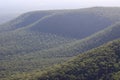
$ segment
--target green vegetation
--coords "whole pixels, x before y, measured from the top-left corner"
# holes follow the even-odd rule
[[[1,74],[0,75],[0,76],[4,77],[6,76],[8,72],[11,72],[7,75],[17,72],[27,72],[35,69],[42,68],[48,65],[52,65],[52,64],[60,62],[64,60],[66,60],[67,59],[61,58],[50,58],[52,59],[46,58],[48,59],[44,58],[41,54],[41,57],[37,57],[37,58],[35,57],[33,58],[29,56],[25,56],[25,54],[33,53],[37,51],[41,51],[42,50],[51,48],[56,47],[59,45],[66,44],[64,43],[69,43],[74,40],[61,37],[54,35],[42,33],[34,33],[26,32],[20,31],[22,32],[17,32],[17,35],[15,32],[11,32],[6,34],[1,34],[0,39],[1,40],[0,45],[0,66],[1,64],[0,69],[0,73],[3,73]]]
[[[120,21],[119,23],[120,9],[118,8],[89,8],[87,9],[74,10],[46,11],[38,11],[26,13],[11,21],[5,24],[0,25],[0,79],[6,78],[8,80],[12,80],[17,77],[23,80],[27,80],[29,76],[31,78],[28,79],[35,79],[36,75],[39,77],[45,68],[52,65],[61,63],[73,57],[89,50],[95,48],[112,40],[120,38]],[[119,73],[120,72],[112,74],[114,78],[118,77]],[[114,14],[110,13],[114,12]],[[74,79],[74,76],[70,76],[73,77]]]
[[[86,52],[77,56],[66,62],[56,65],[53,66],[40,71],[41,70],[31,72],[29,73],[16,74],[6,79],[13,80],[119,80],[120,78],[119,76],[120,72],[120,54],[120,39],[117,40],[113,41],[112,41],[99,47]],[[6,80],[5,78],[4,80]]]
[[[23,31],[17,31],[17,30],[13,32],[7,32],[2,34],[1,32],[0,37],[0,51],[1,51],[0,55],[2,56],[2,55],[4,56],[18,54],[26,54],[31,52],[38,51],[51,48],[56,47],[61,44],[61,45],[67,43],[69,43],[75,40],[73,39],[72,39],[61,37],[58,36],[45,33],[42,33],[38,32],[40,33],[35,32],[31,32],[22,30]]]
[[[50,38],[50,34],[48,37],[41,37],[44,35],[40,36],[41,39],[45,39],[43,41],[41,46],[38,44],[38,47],[35,46],[37,46],[37,42],[35,45],[35,43],[31,45],[32,44],[27,45],[23,44],[23,49],[21,48],[19,49],[19,45],[22,46],[19,40],[21,40],[23,36],[17,39],[15,35],[15,37],[10,37],[13,39],[11,39],[15,44],[12,43],[12,45],[10,43],[10,39],[11,38],[6,37],[9,39],[9,42],[8,42],[11,46],[8,47],[8,49],[7,48],[7,45],[5,45],[6,53],[0,55],[2,56],[2,55],[6,58],[1,57],[1,58],[0,64],[2,65],[1,68],[2,75],[6,76],[6,72],[9,72],[13,74],[13,73],[18,72],[27,72],[38,69],[41,69],[47,66],[52,65],[57,63],[61,63],[63,61],[67,60],[73,56],[74,56],[86,51],[101,45],[107,42],[115,39],[120,38],[119,31],[120,33],[120,28],[119,23],[118,23],[114,25],[89,37],[85,39],[81,40],[76,40],[72,41],[62,38],[64,39],[57,37],[59,36],[55,37],[52,38],[53,34]],[[46,46],[45,49],[43,46],[46,44],[47,45],[46,39],[47,40],[50,47],[50,43],[53,43],[52,45],[53,48],[49,48],[48,46],[48,50]],[[34,38],[35,36],[31,38],[30,39],[31,40],[40,40],[40,39]],[[13,44],[14,46],[16,44],[17,43],[18,48],[14,48]],[[12,55],[6,55],[6,54],[10,54],[10,50],[13,52],[12,54]],[[24,53],[20,53],[22,52],[18,50],[21,50],[25,52]],[[25,42],[24,39],[21,41]],[[19,34],[22,35],[23,32]],[[3,49],[1,49],[1,53],[2,52]],[[46,43],[44,44],[43,45],[44,41]],[[16,53],[14,56],[13,53]],[[26,39],[29,39],[29,37],[28,35],[28,38]],[[40,47],[42,46],[43,48],[43,49]],[[34,48],[38,48],[38,50],[36,49]],[[17,49],[19,53],[17,53]],[[61,44],[58,46],[57,45],[59,44]],[[14,49],[10,49],[9,49],[10,48],[12,48]],[[26,44],[28,42],[27,40]],[[57,44],[55,45],[55,42]],[[27,37],[26,34],[25,36]],[[51,41],[54,41],[54,43],[53,42]],[[32,52],[29,51],[31,50]],[[7,74],[10,75],[12,74]],[[1,38],[3,39],[5,38]],[[56,41],[55,39],[56,37]],[[14,40],[15,39],[15,41],[12,40]],[[48,40],[49,38],[49,42]],[[4,41],[6,40],[2,40]],[[60,39],[60,43],[59,41]],[[63,39],[63,43],[62,41]],[[4,50],[3,52],[5,52]],[[19,42],[16,42],[17,41]],[[69,43],[66,43],[67,42]],[[64,44],[65,43],[67,44]],[[25,46],[27,47],[24,47]]]
[[[36,80],[118,80],[120,79],[119,74],[120,76],[119,70],[120,72],[120,53],[119,55],[120,51],[120,40],[115,40],[117,41],[109,42],[109,43],[98,48],[96,48],[85,53],[73,58],[73,59],[66,62],[60,65],[52,66],[54,67],[49,68],[39,76]]]
[[[113,74],[113,79],[115,80],[119,80],[120,78],[120,71],[117,72]]]

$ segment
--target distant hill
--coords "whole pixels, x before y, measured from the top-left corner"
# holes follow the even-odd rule
[[[8,75],[14,72],[28,72],[32,70],[35,70],[45,68],[45,66],[47,66],[55,64],[60,63],[71,58],[72,57],[82,53],[91,49],[95,48],[99,46],[115,39],[116,39],[120,38],[120,34],[119,36],[120,30],[120,23],[117,23],[105,29],[85,39],[81,40],[76,40],[72,41],[68,40],[69,43],[64,44],[64,41],[62,42],[63,44],[61,44],[56,47],[55,46],[58,44],[55,45],[53,42],[54,46],[53,44],[54,47],[52,48],[45,49],[36,51],[36,49],[34,52],[34,48],[36,48],[35,46],[31,52],[27,53],[27,45],[26,48],[25,47],[26,51],[22,54],[18,53],[13,55],[14,56],[6,55],[8,54],[13,50],[13,51],[22,50],[24,49],[18,47],[18,49],[16,48],[8,51],[7,48],[8,47],[4,47],[1,51],[5,48],[6,48],[6,53],[3,53],[7,56],[5,58],[1,57],[1,61],[0,64],[2,65],[1,70],[2,74],[5,76],[6,76],[6,71],[11,71],[11,72],[7,74]],[[62,38],[59,39],[59,37],[54,37],[57,39],[58,39],[58,43],[59,45],[59,40],[62,39]],[[50,40],[50,41],[54,39],[54,38]],[[31,50],[32,47],[30,47]],[[32,45],[34,45],[33,43]],[[23,65],[25,66],[22,66]],[[22,70],[19,70],[20,69]]]
[[[47,50],[39,51],[33,52],[35,53],[26,54],[26,56],[30,56],[30,55],[34,56],[36,54],[37,56],[41,56],[40,54],[42,54],[42,56],[46,57],[52,57],[50,58],[55,57],[71,57],[79,54],[91,49],[99,46],[113,40],[120,38],[120,22],[117,23],[112,25],[103,30],[100,31],[86,38],[79,40],[72,41],[71,43],[66,43],[68,44],[61,45],[57,47],[48,49]]]
[[[73,41],[72,46],[78,46],[75,44],[79,44],[79,40],[77,41],[74,39],[82,39],[91,35],[112,25],[119,21],[119,16],[120,9],[118,8],[108,8],[96,7],[94,8],[81,9],[73,10],[62,10],[44,11],[40,11],[30,12],[26,13],[11,21],[5,24],[2,24],[0,27],[0,36],[1,44],[0,46],[1,54],[8,55],[7,53],[12,54],[20,53],[24,53],[36,52],[44,49],[45,50],[52,48],[55,48],[60,45],[56,43],[58,43],[62,44],[63,43],[68,43],[71,41]],[[98,39],[100,37],[95,37],[95,39]],[[101,43],[105,43],[103,39],[103,42],[99,42]],[[85,41],[85,45],[90,45],[88,44],[87,44]],[[86,46],[86,50],[88,50],[89,46],[88,49]],[[58,46],[53,46],[56,44]],[[78,50],[79,50],[79,48],[75,49]],[[95,42],[98,44],[95,40],[94,42]],[[95,47],[93,44],[91,45]],[[114,14],[111,13],[114,12]],[[104,34],[101,35],[104,36]],[[71,25],[66,25],[69,24]],[[83,45],[84,41],[82,44]]]
[[[66,37],[78,38],[79,39],[87,37],[94,33],[99,31],[111,25],[120,20],[119,17],[120,17],[119,13],[120,11],[119,7],[118,9],[116,8],[89,8],[87,9],[70,10],[66,11],[61,11],[61,13],[56,13],[52,15],[48,16],[41,20],[36,22],[36,23],[31,25],[29,29],[31,30],[49,33],[55,34]],[[116,14],[111,14],[114,12]]]
[[[13,74],[16,74],[24,72],[30,72],[34,70],[41,69],[54,64],[61,63],[69,59],[74,56],[78,55],[84,52],[97,47],[110,41],[120,38],[120,21],[119,23],[120,17],[120,8],[109,8],[95,7],[93,8],[80,9],[72,10],[62,10],[42,11],[35,11],[26,13],[4,24],[0,24],[0,74],[0,79],[3,78],[10,76]]]
[[[7,22],[15,18],[20,14],[18,13],[3,13],[5,14],[1,13],[3,14],[0,13],[0,24],[2,24]]]
[[[118,80],[120,79],[118,74],[119,74],[120,69],[119,65],[120,67],[120,40],[115,40],[117,41],[110,42],[98,48],[96,48],[87,52],[76,57],[75,57],[67,62],[64,63],[60,65],[57,65],[53,67],[49,68],[42,74],[36,79],[33,80]]]
[[[0,26],[0,32],[8,31],[17,29],[22,28],[27,28],[27,30],[33,31],[37,32],[35,31],[41,32],[55,34],[61,36],[73,38],[77,38],[79,39],[84,38],[94,33],[103,29],[120,20],[120,14],[119,16],[120,10],[120,8],[108,8],[97,7],[93,8],[82,9],[70,10],[63,10],[43,11],[28,12],[9,22]]]

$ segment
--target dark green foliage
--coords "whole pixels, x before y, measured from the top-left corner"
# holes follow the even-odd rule
[[[120,9],[118,8],[90,8],[88,9],[74,10],[46,11],[42,11],[30,12],[22,15],[14,20],[13,20],[8,23],[1,25],[0,26],[0,79],[7,77],[11,78],[11,75],[15,77],[17,73],[19,78],[22,78],[20,77],[26,75],[29,77],[30,73],[34,70],[42,69],[46,67],[54,64],[61,63],[70,58],[91,49],[99,46],[107,42],[115,39],[120,38],[120,28],[119,17]],[[75,76],[71,74],[70,78],[74,80]],[[90,35],[96,32],[101,31],[91,36]],[[28,80],[25,78],[21,79],[24,80]],[[85,39],[79,40],[82,38],[84,38]],[[40,74],[38,71],[38,75]],[[19,75],[22,74],[23,72],[23,75]],[[36,74],[36,72],[33,73]],[[112,13],[114,12],[115,14]],[[114,65],[117,66],[119,65]],[[113,74],[116,75],[118,74]]]
[[[26,56],[25,54],[28,54],[33,53],[37,51],[41,51],[42,50],[51,48],[56,47],[59,45],[60,45],[74,41],[74,40],[61,37],[54,35],[43,33],[38,33],[26,32],[22,30],[23,31],[11,32],[4,34],[0,34],[1,35],[0,38],[0,42],[1,40],[0,45],[0,73],[3,73],[1,74],[0,75],[0,79],[2,75],[2,77],[5,77],[7,75],[14,74],[12,73],[19,72],[26,72],[31,71],[35,69],[42,68],[46,66],[51,65],[55,63],[57,63],[67,59],[68,58],[44,58],[41,54],[41,57],[37,57],[36,54],[34,57],[30,56]],[[11,72],[8,74],[6,73]]]
[[[38,32],[40,33],[35,32],[31,32],[22,30],[23,31],[17,31],[17,30],[13,32],[7,32],[2,34],[1,32],[0,37],[0,53],[1,51],[0,55],[3,56],[1,55],[5,56],[9,54],[10,55],[19,54],[23,54],[32,52],[36,51],[40,51],[42,50],[51,48],[56,47],[61,44],[61,45],[65,43],[69,43],[73,41],[74,41],[74,39],[70,39],[62,37],[60,37],[58,36],[45,33],[42,33]]]
[[[85,54],[81,54],[64,63],[57,65],[44,69],[44,71],[39,71],[41,70],[30,72],[31,73],[26,73],[18,74],[20,73],[11,76],[3,80],[35,80],[118,80],[120,79],[119,75],[120,67],[120,54],[119,56],[120,50],[120,39],[118,40],[112,41],[100,47],[96,48],[84,53]]]
[[[46,38],[45,35],[42,37],[42,36],[38,36],[38,38],[35,38],[35,36],[34,37],[32,37],[32,39],[31,39],[31,37],[27,36],[24,34],[26,37],[28,37],[27,39],[29,41],[28,39],[30,38],[31,41],[33,39],[33,40],[38,40],[39,37],[43,39],[45,38],[45,40],[43,41],[41,46],[40,45],[36,43],[36,44],[35,43],[34,44],[32,43],[32,45],[31,44],[28,44],[29,42],[24,41],[24,39],[22,41],[25,42],[23,45],[21,45],[22,43],[19,43],[19,40],[20,40],[25,37],[21,37],[17,40],[18,42],[14,41],[14,43],[17,43],[18,48],[15,48],[15,49],[9,49],[9,48],[12,48],[12,45],[11,45],[11,47],[9,46],[8,49],[7,49],[7,46],[5,46],[5,49],[6,49],[6,54],[4,53],[5,55],[1,54],[2,57],[2,55],[5,56],[5,58],[1,57],[2,60],[1,61],[0,63],[2,65],[1,68],[3,69],[1,70],[2,73],[4,71],[6,72],[6,71],[15,71],[26,72],[26,71],[30,71],[35,69],[38,69],[38,68],[44,68],[45,66],[52,65],[52,64],[59,63],[59,62],[62,62],[63,60],[66,60],[69,59],[70,57],[74,56],[83,52],[89,50],[105,43],[112,40],[117,39],[117,38],[120,38],[119,32],[120,32],[120,26],[119,26],[119,23],[116,24],[102,31],[101,31],[91,36],[91,37],[89,37],[83,40],[77,40],[77,41],[74,41],[73,42],[71,41],[70,43],[69,40],[66,41],[65,42],[63,37],[63,42],[62,42],[62,38],[59,38],[59,37],[54,37],[52,38],[52,36],[50,37],[50,35]],[[13,53],[12,54],[14,54],[13,56],[5,56],[6,54],[10,54],[10,51],[7,50],[12,50]],[[48,50],[47,47],[44,47],[45,44],[47,45],[46,39],[48,40],[48,39],[50,39],[49,43],[48,43],[49,45],[48,45]],[[15,39],[16,40],[16,36],[15,36],[15,38],[14,37],[12,37],[11,41]],[[15,51],[18,51],[19,53],[18,54],[14,54],[14,53],[16,53]],[[61,44],[61,45],[55,48],[55,46],[57,46],[58,44]],[[23,48],[19,48],[19,45],[24,47]],[[64,44],[64,42],[66,43],[66,42],[69,42],[68,44]],[[18,33],[23,36],[22,34],[23,32],[22,33]],[[24,53],[21,53],[22,51],[24,51]],[[45,42],[45,44],[43,44],[43,42]],[[6,66],[6,64],[10,66]],[[10,38],[8,38],[9,40],[10,41]],[[61,44],[61,43],[63,43],[64,45]],[[27,45],[24,44],[27,43]],[[53,47],[53,44],[54,44],[54,47]],[[53,48],[50,48],[50,47],[53,47]],[[4,50],[2,49],[1,51]],[[33,33],[32,35],[34,35]],[[57,39],[55,40],[55,38]],[[59,40],[61,41],[59,42]],[[54,43],[52,41],[54,41]],[[8,42],[10,44],[10,42]],[[57,42],[57,44],[55,44]],[[38,45],[38,47],[36,47]],[[25,48],[24,46],[26,46]],[[42,46],[43,48],[41,48]],[[8,51],[9,53],[7,53]],[[24,65],[23,67],[22,65]],[[40,41],[37,41],[40,42]],[[14,45],[13,43],[12,44]],[[53,44],[50,43],[53,43]],[[19,51],[22,50],[22,51]],[[5,51],[2,51],[5,52]]]
[[[116,40],[98,48],[96,48],[87,52],[76,57],[71,60],[70,60],[67,62],[58,66],[56,66],[49,68],[48,69],[45,73],[44,71],[43,74],[41,74],[39,78],[36,79],[39,80],[113,80],[113,79],[115,76],[115,80],[119,80],[119,73],[116,72],[120,71],[120,53],[119,55],[120,51],[120,40]],[[113,76],[114,73],[114,77]]]
[[[120,71],[117,72],[113,74],[113,79],[116,80],[120,80]],[[118,65],[118,67],[119,67],[119,66]]]

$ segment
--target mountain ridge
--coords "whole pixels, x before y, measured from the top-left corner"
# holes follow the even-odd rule
[[[27,30],[33,31],[36,30],[40,32],[44,32],[56,34],[57,32],[57,35],[62,36],[66,35],[66,37],[70,37],[72,36],[74,38],[84,38],[88,36],[90,35],[88,34],[92,34],[109,26],[113,23],[119,20],[119,18],[118,18],[120,10],[115,8],[86,8],[86,9],[68,10],[61,10],[43,11],[35,11],[26,13],[20,16],[14,20],[0,26],[0,32],[12,30],[17,29],[28,26],[30,27],[30,26],[32,27]],[[44,20],[40,20],[40,19],[45,17],[46,16],[53,15],[51,14],[55,14],[51,17],[49,17]],[[90,27],[94,29],[93,30],[89,30],[88,33],[85,33],[85,30]],[[114,14],[109,14],[112,12],[116,12],[114,16]],[[72,30],[77,30],[76,33]],[[89,20],[92,19],[94,20]],[[38,23],[40,24],[35,24]],[[58,30],[59,28],[59,32]],[[114,20],[111,20],[112,19]],[[96,27],[93,27],[94,26]],[[65,31],[62,31],[63,30]]]
[[[114,73],[119,72],[120,68],[116,66],[119,66],[120,58],[119,60],[120,54],[119,56],[120,48],[120,39],[114,41],[112,41],[102,46],[101,46],[98,48],[93,49],[78,56],[67,62],[60,65],[56,65],[55,67],[51,67],[54,69],[48,68],[47,71],[49,72],[43,72],[43,74],[40,74],[42,75],[35,80],[57,80],[55,79],[60,80],[64,80],[62,79],[71,80],[92,80],[90,79],[95,80],[112,80],[116,78],[117,80],[120,78],[113,77]]]
[[[54,64],[61,63],[71,58],[89,50],[97,47],[115,39],[116,39],[120,38],[120,17],[120,8],[102,8],[99,7],[95,8],[91,8],[75,10],[71,10],[65,11],[67,10],[49,11],[40,11],[30,12],[26,13],[7,23],[2,25],[0,25],[0,71],[0,78],[10,77],[12,75],[17,74],[28,73],[34,70],[42,69],[46,67],[50,66]],[[115,76],[119,74],[119,72],[115,74]]]
[[[31,73],[26,73],[15,75],[12,76],[14,77],[9,77],[9,80],[20,80],[20,79],[24,80],[28,79],[29,80],[61,80],[120,80],[119,75],[120,67],[119,69],[120,61],[120,53],[119,55],[120,49],[120,39],[118,39],[109,42],[99,47],[95,48],[77,56],[76,56],[69,60],[63,63],[54,65],[54,66],[49,67],[41,71],[35,71]]]

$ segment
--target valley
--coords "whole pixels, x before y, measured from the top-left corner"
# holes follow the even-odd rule
[[[115,66],[119,66],[119,48],[120,48],[119,44],[120,40],[119,41],[120,35],[120,8],[110,7],[94,7],[92,8],[64,10],[56,10],[40,11],[36,11],[25,13],[10,21],[6,23],[0,25],[0,79],[3,80],[92,80],[105,80],[110,76],[111,76],[109,80],[114,80],[112,79],[119,75],[119,68]],[[109,69],[114,69],[110,72],[109,73]],[[104,68],[107,68],[105,73]],[[106,66],[106,64],[110,65],[111,66]],[[92,66],[90,68],[90,65],[94,65]],[[102,73],[104,75],[99,75]],[[95,71],[92,70],[95,68]],[[101,72],[99,71],[104,70]],[[99,63],[101,64],[96,64]]]

